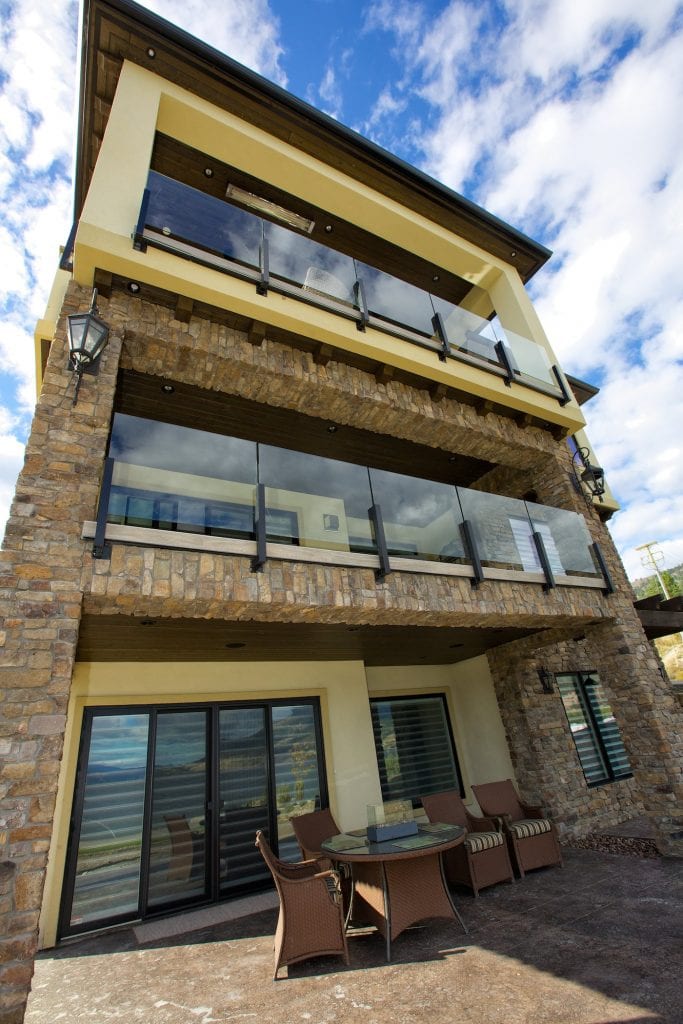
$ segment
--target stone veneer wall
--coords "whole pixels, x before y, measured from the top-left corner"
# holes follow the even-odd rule
[[[445,625],[517,625],[547,629],[543,642],[559,641],[550,669],[565,659],[577,668],[565,640],[578,630],[595,636],[590,667],[598,668],[622,710],[635,696],[637,716],[625,716],[624,738],[637,768],[644,805],[664,821],[676,772],[670,715],[627,589],[606,600],[596,591],[562,588],[545,595],[538,585],[486,582],[476,591],[462,578],[394,573],[379,587],[368,570],[271,562],[255,577],[246,558],[114,545],[111,562],[94,562],[81,536],[82,521],[94,518],[119,366],[233,394],[502,463],[496,484],[502,493],[519,494],[529,481],[543,502],[586,510],[571,486],[569,453],[546,432],[447,399],[434,403],[427,392],[392,381],[379,385],[372,375],[334,361],[321,367],[308,354],[268,340],[254,347],[243,333],[194,317],[188,326],[173,320],[171,310],[117,292],[99,306],[112,331],[97,380],[85,377],[76,407],[66,366],[65,315],[87,307],[90,293],[70,286],[50,356],[5,537],[1,561],[0,691],[4,712],[0,730],[0,900],[0,1024],[21,1022],[30,981],[72,672],[82,612],[310,620],[312,606],[319,621]],[[572,813],[598,813],[604,797],[614,818],[621,814],[618,791],[568,800],[561,781],[577,782],[577,765],[558,722],[559,701],[537,695],[538,637],[492,651],[490,660],[520,784],[548,801],[569,826]],[[617,555],[594,514],[590,523],[621,586],[625,582]]]

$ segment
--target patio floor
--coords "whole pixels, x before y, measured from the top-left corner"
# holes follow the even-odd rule
[[[683,865],[680,861],[638,857],[571,848],[564,850],[565,867],[539,870],[513,885],[503,884],[487,889],[476,900],[464,890],[453,891],[470,933],[466,937],[456,922],[432,922],[409,930],[393,942],[393,963],[384,962],[384,941],[370,928],[350,934],[350,967],[338,958],[324,958],[283,969],[280,981],[272,982],[272,942],[277,914],[271,896],[261,897],[261,910],[232,920],[215,922],[217,909],[75,941],[39,955],[26,1017],[27,1024],[82,1021],[157,1024],[202,1024],[254,1020],[264,1024],[327,1024],[331,1022],[379,1024],[417,1020],[438,1024],[592,1024],[683,1021],[683,914]]]

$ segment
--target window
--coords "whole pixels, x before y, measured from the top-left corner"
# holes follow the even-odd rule
[[[557,681],[559,690],[583,772],[590,787],[632,776],[632,772],[616,721],[602,685],[596,672],[557,675]]]
[[[453,788],[463,792],[445,700],[442,694],[416,697],[407,697],[371,700],[371,713],[383,800],[411,799],[417,807],[421,796]]]

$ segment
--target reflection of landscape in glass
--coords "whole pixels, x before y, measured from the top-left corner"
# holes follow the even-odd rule
[[[372,723],[377,751],[383,800],[410,799],[415,803],[421,796],[447,789],[459,787],[457,769],[443,700],[439,697],[380,699],[371,700]]]
[[[93,716],[82,813],[71,920],[73,924],[94,919],[106,913],[108,917],[137,910],[144,802],[148,727],[148,715]]]
[[[594,785],[631,775],[631,768],[611,706],[598,677],[580,674],[563,674],[557,676],[557,683],[581,766],[587,782]]]

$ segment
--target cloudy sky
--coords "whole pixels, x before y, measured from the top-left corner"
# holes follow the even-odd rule
[[[636,545],[658,540],[667,567],[683,562],[683,4],[671,0],[369,0],[149,0],[144,5],[279,84],[452,187],[552,249],[555,255],[530,287],[550,340],[565,370],[599,385],[602,393],[586,407],[589,435],[623,510],[609,524],[631,577],[644,575]],[[67,0],[0,0],[0,337],[0,530],[6,518],[35,400],[32,329],[43,312],[56,263],[71,222],[78,4]]]

